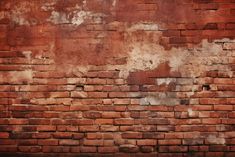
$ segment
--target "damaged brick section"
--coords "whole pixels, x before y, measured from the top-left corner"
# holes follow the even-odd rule
[[[235,104],[235,0],[39,0],[0,0],[0,133],[0,156],[134,156],[173,157],[195,156],[202,157],[221,156],[226,157],[235,156],[234,138]]]

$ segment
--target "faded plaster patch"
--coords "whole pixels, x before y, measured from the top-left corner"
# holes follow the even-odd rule
[[[158,67],[161,63],[168,62],[169,62],[169,67],[170,65],[172,71],[178,71],[178,68],[184,63],[186,59],[190,54],[186,49],[180,48],[179,49],[173,48],[170,52],[165,50],[161,45],[147,42],[138,42],[134,43],[134,42],[129,45],[130,52],[129,50],[128,54],[127,63],[125,66],[125,68],[121,69],[120,74],[121,77],[127,78],[130,72],[138,71],[143,70],[152,70]]]
[[[193,112],[192,108],[189,108],[188,110],[188,114],[190,117],[194,115],[194,110]]]
[[[92,13],[88,11],[78,11],[80,12],[75,12],[74,14],[71,23],[72,21],[72,24],[76,25],[80,25],[90,16],[91,16]]]
[[[171,72],[178,72],[184,77],[190,77],[195,78],[200,76],[206,71],[213,70],[217,70],[224,71],[232,76],[233,72],[232,73],[231,67],[227,66],[228,62],[229,62],[227,58],[225,58],[229,56],[228,52],[223,49],[223,44],[225,41],[228,42],[228,39],[224,39],[218,40],[211,42],[205,39],[199,44],[191,48],[184,47],[174,48],[167,50],[162,46],[159,43],[162,32],[158,31],[158,25],[154,23],[145,23],[144,22],[140,23],[134,24],[126,28],[126,42],[125,51],[127,51],[127,64],[123,66],[116,66],[115,69],[120,69],[120,77],[127,78],[130,72],[141,71],[153,70],[159,66],[162,63],[168,62],[171,68]],[[136,38],[136,31],[145,29],[141,39]],[[152,33],[145,30],[148,30],[154,30],[154,37],[154,41],[149,41],[149,36],[153,35]],[[234,43],[235,40],[229,40],[230,43]],[[169,81],[165,80],[166,84]],[[229,55],[232,56],[233,53]],[[161,84],[161,82],[158,83]]]
[[[87,3],[87,2],[88,1],[84,0],[83,0],[82,4],[83,2],[83,7],[86,7]]]
[[[152,70],[158,67],[161,63],[168,62],[172,72],[177,71],[181,73],[182,77],[190,77],[195,78],[201,76],[205,72],[211,70],[215,70],[224,71],[231,76],[233,75],[232,68],[226,65],[230,62],[226,59],[226,55],[227,55],[223,49],[221,44],[214,42],[209,43],[207,40],[203,40],[201,44],[197,45],[198,46],[190,49],[186,48],[173,48],[170,50],[165,50],[161,45],[153,43],[145,42],[133,42],[129,44],[127,50],[129,50],[127,60],[127,64],[123,67],[120,68],[120,77],[128,78],[130,72],[141,71]]]
[[[112,7],[115,7],[117,3],[117,0],[113,0],[112,3]]]
[[[29,61],[31,59],[32,51],[24,51],[22,52],[24,56],[25,54],[25,56]]]
[[[24,71],[18,71],[4,72],[0,73],[0,77],[1,83],[5,83],[4,82],[16,84],[23,83],[30,83],[32,81],[33,77],[33,71],[31,70],[26,70]]]
[[[176,78],[157,78],[156,81],[157,85],[168,85],[173,82],[176,82]]]
[[[75,76],[80,77],[84,76],[90,69],[90,66],[86,65],[88,66],[81,66],[73,68],[72,72]]]
[[[150,31],[157,31],[159,29],[157,24],[156,23],[146,22],[140,22],[132,25],[130,25],[132,26],[128,28],[127,31],[135,31],[139,30]]]
[[[219,144],[224,145],[226,142],[224,138],[222,137],[218,137],[214,135],[210,135],[205,139],[211,144]]]
[[[46,20],[53,23],[54,24],[67,24],[67,23],[79,26],[80,25],[87,19],[94,14],[91,13],[93,12],[81,10],[86,6],[86,0],[84,0],[82,6],[76,5],[74,8],[70,8],[72,9],[67,11],[69,12],[62,12],[54,11],[54,6],[56,3],[56,1],[49,3],[45,4],[42,6],[42,10],[48,11],[52,11],[51,14],[51,16]]]
[[[4,11],[0,11],[0,20],[5,18],[5,12]]]
[[[175,98],[171,98],[164,94],[163,95],[159,95],[157,96],[153,95],[149,95],[144,97],[140,99],[140,105],[175,105],[179,104],[179,100]]]
[[[75,10],[69,13],[53,11],[51,12],[51,16],[46,20],[55,24],[72,24],[78,26],[85,22],[86,20],[99,19],[97,18],[105,16],[104,14],[100,13],[94,13],[90,11],[85,11],[80,8],[82,7],[76,6]],[[92,18],[95,17],[94,19]]]
[[[32,7],[33,7],[34,4],[29,2],[23,1],[25,2],[22,2],[14,6],[11,11],[9,17],[10,15],[11,20],[17,24],[22,25],[29,25],[31,24],[30,21],[28,21],[25,17],[26,14],[30,12]]]
[[[43,3],[43,5],[41,7],[42,10],[45,11],[51,11],[55,9],[55,7],[54,7],[57,2],[57,0],[55,0],[51,2]]]
[[[66,14],[65,13],[61,13],[56,11],[52,11],[51,14],[51,16],[46,20],[55,24],[63,24],[70,23],[70,21],[68,19]]]

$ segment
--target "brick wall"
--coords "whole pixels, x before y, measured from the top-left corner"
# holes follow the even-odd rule
[[[235,0],[229,0],[0,0],[0,156],[96,156],[139,157],[144,156],[155,157],[235,157],[235,24]]]

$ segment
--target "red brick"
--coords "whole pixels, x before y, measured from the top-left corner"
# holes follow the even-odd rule
[[[83,143],[85,146],[102,146],[104,142],[103,140],[84,140]]]
[[[37,153],[41,151],[42,150],[41,147],[35,146],[19,146],[18,148],[20,152],[24,152]]]
[[[71,145],[69,146],[75,145],[79,145],[79,141],[78,140],[74,140],[66,139],[65,140],[61,140],[59,141],[59,145]]]
[[[80,98],[84,98],[88,97],[88,96],[87,92],[86,92],[75,91],[71,92],[71,97]]]
[[[43,140],[38,140],[38,144],[41,145],[47,145],[45,146],[50,145],[58,145],[58,140],[50,139],[47,139]]]
[[[84,134],[82,133],[73,133],[73,139],[80,139],[84,138]]]
[[[158,144],[161,145],[181,145],[181,140],[177,139],[173,139],[171,140],[158,140]]]
[[[88,97],[91,98],[104,98],[108,97],[108,94],[104,92],[88,92]]]
[[[102,84],[106,84],[106,79],[101,79],[96,78],[92,79],[87,79],[87,82],[85,83],[93,85],[98,84],[98,85]]]
[[[72,137],[72,133],[66,132],[57,132],[53,134],[53,137],[56,138],[60,138],[64,139],[71,138]]]
[[[142,133],[138,132],[131,132],[129,133],[124,133],[122,134],[122,138],[127,139],[141,139],[142,137]]]
[[[72,153],[80,153],[80,147],[78,146],[73,146],[75,147],[71,147],[70,150]]]
[[[29,139],[31,140],[20,140],[18,143],[18,145],[27,145],[25,146],[37,145],[38,141],[37,143],[37,140]]]
[[[49,153],[68,153],[69,151],[69,147],[61,146],[43,146],[42,148],[42,152]]]
[[[149,139],[145,139],[143,140],[137,140],[137,145],[144,146],[153,146],[157,144],[157,141],[155,140]]]
[[[94,126],[96,125],[92,126],[80,126],[79,129],[80,131],[85,132],[92,132],[99,131],[99,126]]]
[[[119,149],[120,152],[131,153],[135,153],[139,151],[139,148],[137,146],[131,145],[121,145]]]
[[[233,110],[233,106],[231,105],[214,105],[214,110],[219,111],[232,111]]]
[[[93,146],[89,147],[91,146],[84,146],[80,147],[81,152],[84,153],[95,153],[97,150],[97,148]]]
[[[56,126],[46,125],[39,125],[41,126],[37,126],[37,130],[40,131],[55,131],[56,130]]]
[[[133,125],[134,124],[134,120],[132,119],[126,119],[122,118],[124,119],[115,119],[114,122],[116,125]]]
[[[29,124],[34,125],[49,125],[50,124],[50,120],[48,119],[38,119],[34,118],[36,119],[29,119]]]
[[[103,112],[102,114],[102,118],[121,118],[120,112]]]
[[[7,132],[0,132],[0,139],[4,139],[2,138],[6,139],[4,138],[9,138],[9,133]]]
[[[202,119],[202,124],[220,124],[221,122],[221,120],[219,119],[212,118],[208,118],[206,119]]]
[[[83,117],[86,118],[91,118],[96,119],[97,118],[101,118],[102,114],[99,112],[93,112],[89,111],[91,112],[83,112]]]
[[[101,125],[100,128],[101,131],[112,131],[112,132],[120,130],[119,129],[119,127],[118,126],[108,125]]]
[[[128,93],[122,92],[110,92],[109,95],[110,98],[123,98],[128,97],[127,94]]]
[[[102,139],[103,135],[100,133],[87,133],[87,139]]]
[[[118,147],[98,147],[98,152],[101,153],[113,153],[118,152]]]
[[[95,122],[95,124],[104,125],[112,125],[113,123],[113,119],[96,119]]]

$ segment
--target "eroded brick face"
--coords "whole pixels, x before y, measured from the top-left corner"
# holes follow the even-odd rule
[[[123,157],[127,156],[180,157],[235,157],[235,106],[235,0],[229,0],[0,0],[0,156],[112,156]]]

